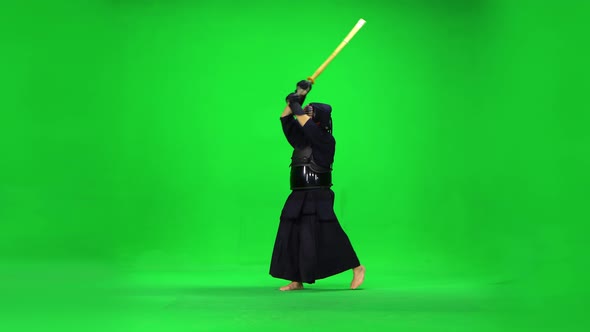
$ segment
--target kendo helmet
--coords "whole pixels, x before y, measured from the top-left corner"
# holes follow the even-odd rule
[[[321,128],[330,133],[332,133],[333,125],[331,116],[332,108],[330,105],[322,103],[311,103],[305,107],[304,111],[307,113],[311,111],[314,112],[312,120],[320,126]]]

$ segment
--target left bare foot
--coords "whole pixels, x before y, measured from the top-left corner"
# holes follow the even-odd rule
[[[300,290],[303,289],[303,284],[300,282],[292,281],[291,283],[287,285],[280,288],[281,292],[282,291]]]
[[[350,288],[352,289],[356,289],[363,283],[365,275],[366,268],[362,265],[359,266],[353,269],[353,273],[354,275],[351,284]]]

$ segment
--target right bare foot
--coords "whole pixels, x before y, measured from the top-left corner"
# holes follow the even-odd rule
[[[289,284],[280,288],[281,292],[282,291],[300,290],[303,289],[303,283],[294,281]]]
[[[353,269],[353,280],[352,280],[350,288],[353,289],[357,289],[363,282],[364,281],[366,268],[362,265],[359,266]]]

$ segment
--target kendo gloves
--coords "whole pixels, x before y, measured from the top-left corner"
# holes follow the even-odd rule
[[[290,93],[287,97],[286,99],[293,113],[300,116],[305,114],[300,103],[300,98],[302,97],[295,93]]]
[[[286,99],[295,115],[301,115],[305,114],[302,108],[303,103],[304,104],[307,93],[311,92],[312,85],[310,81],[302,80],[297,83],[295,92],[288,95]]]

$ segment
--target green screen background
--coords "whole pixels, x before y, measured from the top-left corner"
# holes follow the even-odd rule
[[[290,149],[282,134],[279,119],[286,97],[298,80],[311,76],[361,17],[368,22],[319,77],[307,100],[332,104],[337,147],[334,176],[335,210],[362,261],[382,282],[397,274],[483,280],[508,284],[506,293],[524,307],[537,309],[554,305],[559,317],[580,316],[588,291],[587,251],[590,150],[588,93],[589,89],[588,4],[582,0],[551,3],[502,0],[394,1],[266,1],[230,2],[107,0],[3,3],[0,12],[2,82],[0,104],[0,256],[7,267],[33,262],[49,265],[66,262],[134,270],[188,270],[198,267],[224,265],[252,267],[272,283],[267,270],[281,207],[287,195]]]

